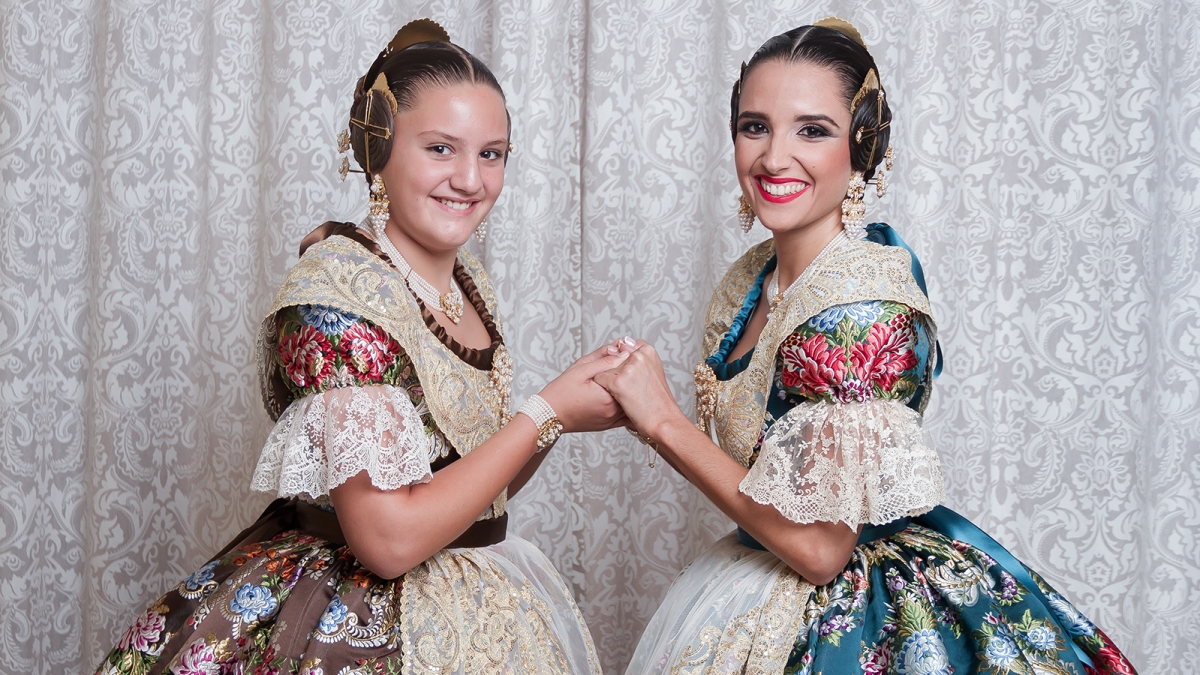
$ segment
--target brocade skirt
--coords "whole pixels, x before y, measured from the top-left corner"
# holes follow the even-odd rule
[[[601,673],[594,646],[571,594],[549,560],[533,544],[514,536],[485,547],[444,549],[398,579],[384,580],[358,564],[328,519],[312,518],[314,507],[286,505],[275,504],[228,548],[157,600],[126,630],[96,672],[107,675],[175,673],[179,675],[270,674],[337,675],[395,673]]]
[[[1136,675],[1132,666],[1105,634],[1038,576],[965,519],[942,506],[930,513],[892,527],[866,528],[846,568],[835,580],[818,588],[806,582],[773,554],[742,544],[735,533],[720,540],[679,574],[644,632],[626,675],[751,673],[949,675],[1018,673],[1024,675]]]

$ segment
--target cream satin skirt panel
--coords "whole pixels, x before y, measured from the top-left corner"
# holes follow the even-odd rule
[[[658,674],[781,673],[804,620],[803,609],[814,588],[769,551],[758,551],[738,544],[734,533],[720,540],[683,570],[669,588],[665,598],[644,632],[627,671],[627,675]]]

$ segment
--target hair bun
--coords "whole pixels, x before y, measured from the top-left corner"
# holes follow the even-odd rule
[[[853,114],[850,129],[850,153],[853,170],[864,171],[864,179],[869,180],[873,177],[876,168],[882,160],[890,141],[891,112],[882,89],[874,88],[864,93],[860,104]]]
[[[351,110],[351,118],[349,128],[351,145],[355,159],[367,174],[366,179],[371,181],[371,175],[384,167],[389,159],[393,142],[394,119],[393,110],[395,99],[390,91],[371,88],[356,97]]]

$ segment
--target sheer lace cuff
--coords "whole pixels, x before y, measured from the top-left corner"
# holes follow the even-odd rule
[[[421,420],[404,388],[387,385],[359,387],[343,387],[307,396],[292,403],[279,418],[262,451],[251,484],[252,490],[275,492],[281,497],[300,497],[319,502],[327,501],[329,492],[360,472],[366,471],[375,487],[387,490],[429,481],[432,443],[426,434]]]
[[[921,428],[919,414],[896,400],[877,400],[860,403],[804,403],[792,409],[767,431],[757,460],[738,488],[757,503],[773,505],[783,516],[796,523],[843,522],[853,529],[864,523],[883,524],[901,517],[923,514],[944,500],[944,488],[938,457]]]

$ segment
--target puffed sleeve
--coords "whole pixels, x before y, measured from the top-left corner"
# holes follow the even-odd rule
[[[296,397],[278,419],[261,452],[251,485],[252,489],[321,503],[326,502],[330,491],[364,470],[376,487],[385,490],[430,481],[433,443],[403,381],[410,368],[402,348],[381,329],[360,317],[319,306],[299,306],[280,314],[279,366]]]
[[[945,499],[939,459],[921,426],[921,415],[904,404],[916,392],[927,357],[928,341],[922,339],[918,314],[903,304],[874,301],[830,308],[797,329],[781,346],[777,390],[797,403],[765,431],[758,458],[738,488],[758,503],[771,505],[792,522],[843,522],[853,529],[864,523],[881,524],[926,512]]]

